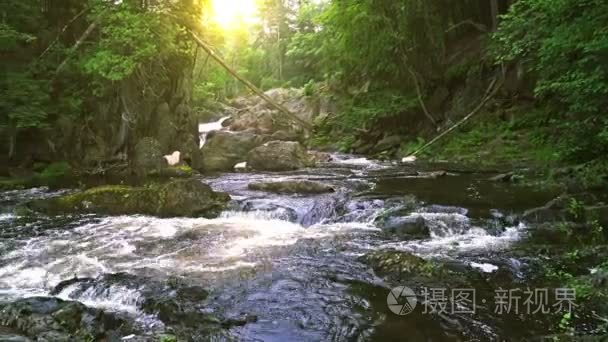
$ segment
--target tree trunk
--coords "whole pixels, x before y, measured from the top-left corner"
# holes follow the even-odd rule
[[[496,31],[498,27],[498,23],[499,7],[498,0],[490,0],[491,15],[492,23],[492,31]]]
[[[249,81],[240,75],[232,68],[220,57],[202,40],[191,30],[187,29],[192,37],[197,43],[204,50],[217,62],[235,78],[242,83],[257,95],[276,109],[285,114],[292,119],[302,125],[302,127],[309,130],[312,129],[312,125],[292,113],[282,105],[274,101],[261,90]]]
[[[16,127],[13,126],[15,125],[9,125],[8,132],[8,140],[9,138],[8,144],[9,142],[8,156],[9,160],[11,160],[15,157],[16,151],[16,145],[17,131]]]
[[[68,53],[68,55],[58,67],[56,70],[56,74],[59,74],[66,65],[70,58],[72,53],[76,51],[84,42],[94,30],[97,26],[97,22],[93,22],[85,31],[74,45],[70,50]]]

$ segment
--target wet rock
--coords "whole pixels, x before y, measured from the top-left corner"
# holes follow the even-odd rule
[[[237,326],[243,326],[250,323],[254,323],[258,321],[258,317],[256,315],[248,314],[243,314],[243,315],[236,317],[230,317],[223,320],[222,324],[225,328],[229,328]]]
[[[297,222],[298,218],[297,212],[292,208],[285,207],[262,200],[257,200],[253,199],[245,202],[242,206],[242,210],[248,212],[266,212],[269,218],[277,219],[292,222]]]
[[[11,303],[0,305],[0,324],[15,330],[28,337],[41,341],[69,341],[102,340],[107,339],[112,336],[124,336],[131,333],[131,324],[118,316],[97,309],[89,308],[79,302],[65,301],[56,298],[46,297],[33,297],[15,301]]]
[[[253,149],[259,146],[265,142],[265,138],[254,133],[245,131],[241,132],[216,131],[209,134],[207,141],[201,150],[196,165],[192,165],[197,170],[205,172],[232,171],[235,165],[247,159],[247,154]]]
[[[308,156],[305,149],[298,142],[271,141],[250,151],[247,157],[247,165],[254,170],[263,171],[286,171],[295,170],[314,165]]]
[[[226,335],[225,328],[237,325],[243,325],[253,321],[250,317],[255,315],[243,315],[243,317],[225,318],[219,314],[215,314],[207,305],[209,293],[206,289],[196,284],[190,283],[183,278],[173,277],[164,279],[155,274],[144,276],[125,273],[118,273],[114,274],[107,274],[94,279],[86,278],[68,280],[58,285],[53,292],[68,296],[71,298],[92,297],[105,300],[122,296],[127,290],[133,300],[132,304],[140,311],[147,314],[156,316],[168,329],[164,332],[174,334],[177,341],[204,341],[211,340],[215,337]],[[215,340],[226,340],[221,338]]]
[[[409,216],[407,217],[389,217],[382,220],[379,223],[380,228],[382,228],[384,233],[391,237],[408,238],[430,238],[430,231],[424,218],[420,216]]]
[[[163,155],[161,145],[155,138],[147,137],[140,140],[135,147],[132,163],[133,170],[138,176],[143,177],[152,174],[158,174],[162,168],[163,164]]]
[[[557,221],[562,221],[572,219],[583,219],[585,212],[585,203],[593,203],[597,201],[597,199],[593,194],[587,193],[581,193],[577,194],[564,194],[550,201],[543,206],[535,208],[525,211],[521,218],[529,222],[538,223],[550,221],[554,222]],[[575,203],[581,206],[582,212],[580,213],[581,217],[572,217],[571,206]]]
[[[103,186],[55,198],[32,201],[26,205],[32,210],[52,215],[74,213],[92,213],[110,215],[132,215],[137,214],[167,217],[185,216],[190,217],[216,217],[226,205],[230,198],[227,194],[214,192],[209,186],[195,179],[177,180],[161,184],[153,184],[146,187],[112,186]]]
[[[433,171],[431,172],[418,172],[418,176],[420,177],[434,179],[445,177],[449,175],[450,174],[446,171]]]
[[[387,276],[393,279],[409,279],[415,277],[432,277],[439,276],[443,271],[440,265],[425,260],[408,252],[393,250],[379,250],[360,257],[360,260],[371,267],[379,276]]]
[[[280,193],[287,193],[291,194],[295,193],[306,194],[313,194],[330,193],[336,190],[330,185],[318,182],[303,180],[289,180],[291,181],[267,182],[251,183],[247,186],[250,190]]]
[[[333,159],[332,155],[329,153],[317,151],[308,151],[308,154],[311,159],[312,160],[316,163],[327,163],[332,161]]]
[[[513,179],[515,175],[514,172],[510,172],[508,173],[500,174],[489,178],[490,181],[499,182],[509,182]]]

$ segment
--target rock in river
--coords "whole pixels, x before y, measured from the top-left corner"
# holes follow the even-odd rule
[[[251,183],[247,186],[251,190],[280,193],[286,193],[317,194],[335,192],[334,188],[329,185],[323,183],[305,180],[291,180],[289,181],[267,182]]]
[[[207,138],[207,142],[200,151],[200,155],[194,168],[200,171],[208,172],[225,171],[232,171],[235,165],[244,161],[247,157],[247,153],[264,142],[264,137],[247,131],[239,132],[216,131],[211,133]]]
[[[143,187],[115,186],[103,186],[59,197],[34,201],[27,204],[30,209],[52,215],[72,213],[91,213],[113,215],[128,215],[139,214],[163,217],[174,217],[178,216],[193,217],[216,217],[230,199],[227,194],[215,192],[207,185],[195,179],[186,179],[184,180],[177,180],[161,184],[154,184]]]
[[[405,216],[399,217],[387,217],[382,219],[377,222],[386,234],[390,236],[395,236],[401,238],[426,238],[430,237],[430,230],[425,219],[421,216]]]
[[[50,297],[30,297],[0,306],[0,325],[15,330],[17,336],[26,336],[38,341],[119,341],[121,337],[129,333],[130,324],[121,318],[98,309],[89,308],[78,302],[66,301]],[[17,341],[27,341],[27,339],[13,339]]]
[[[296,142],[278,141],[271,141],[250,151],[247,157],[247,165],[254,170],[265,171],[286,171],[295,170],[312,165],[313,163],[305,150],[300,143]]]

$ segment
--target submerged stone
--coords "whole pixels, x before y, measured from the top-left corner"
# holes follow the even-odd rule
[[[268,182],[249,183],[248,188],[252,190],[279,193],[287,193],[291,194],[295,193],[308,194],[313,194],[330,193],[336,190],[330,185],[318,182],[303,180],[292,180],[290,181]]]
[[[224,209],[230,198],[227,194],[215,192],[207,185],[194,179],[177,180],[161,184],[154,184],[144,187],[116,186],[106,186],[98,187],[55,198],[38,200],[28,203],[27,207],[35,211],[53,215],[75,213],[90,213],[110,215],[131,215],[138,214],[165,217],[175,217],[179,216],[192,217],[215,217]]]

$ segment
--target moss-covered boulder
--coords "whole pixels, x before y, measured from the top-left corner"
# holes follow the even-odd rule
[[[408,252],[393,250],[378,250],[361,257],[361,261],[362,261],[372,267],[374,271],[380,275],[389,275],[387,274],[398,275],[411,276],[415,275],[430,276],[439,272],[440,268],[432,262],[423,259]]]
[[[330,193],[336,191],[333,187],[327,184],[313,181],[301,180],[292,180],[291,181],[263,182],[250,183],[247,187],[251,190],[268,192],[279,193],[294,194],[298,193],[303,194],[313,194]]]
[[[102,186],[59,197],[34,201],[27,204],[30,209],[52,215],[75,213],[91,213],[113,215],[127,215],[138,214],[165,217],[215,217],[224,209],[230,198],[227,194],[215,192],[207,185],[195,179],[186,179],[184,180],[177,180],[161,184],[153,184],[143,187],[117,186]]]

